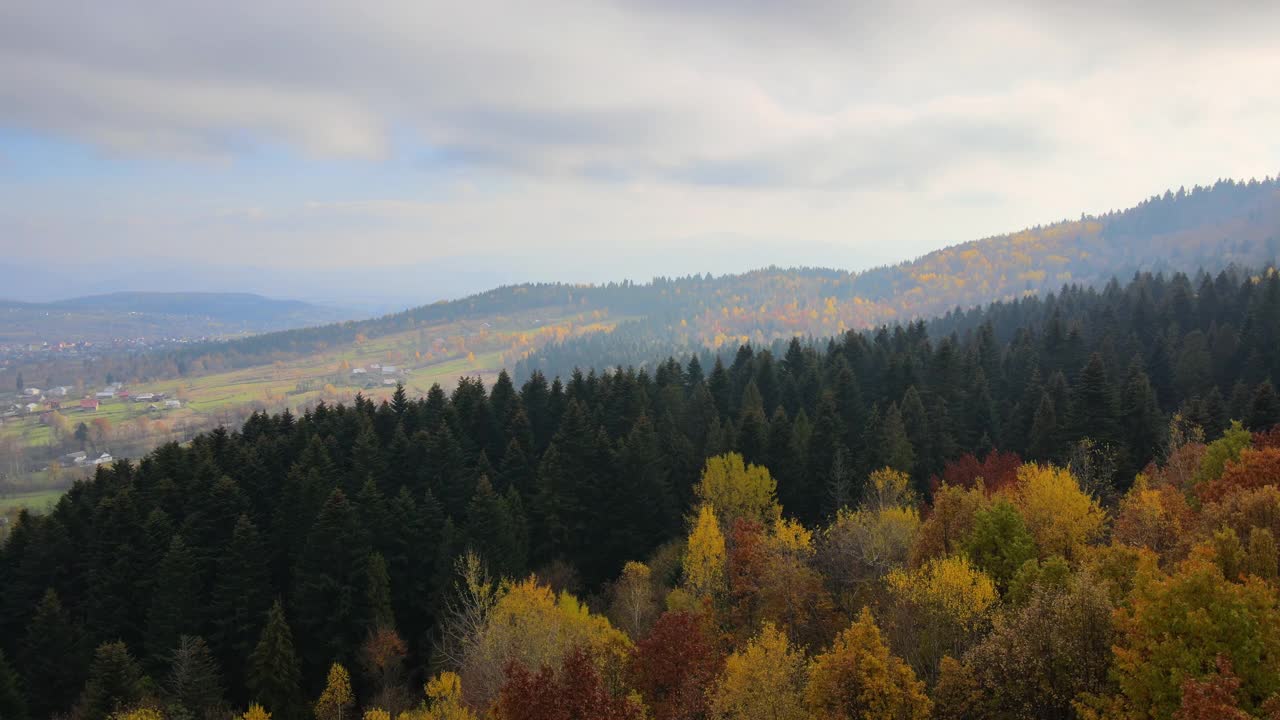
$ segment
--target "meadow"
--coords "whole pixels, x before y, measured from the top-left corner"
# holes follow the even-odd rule
[[[611,319],[599,312],[554,312],[544,308],[519,314],[422,326],[408,331],[372,338],[358,337],[355,342],[310,355],[237,370],[127,384],[130,394],[160,393],[183,404],[179,409],[119,398],[102,402],[97,410],[81,410],[68,398],[61,428],[41,423],[37,415],[9,419],[0,428],[0,459],[0,476],[9,488],[3,502],[40,510],[81,472],[57,466],[57,457],[81,447],[71,433],[82,422],[90,431],[84,449],[92,455],[107,451],[115,457],[138,457],[163,442],[187,440],[195,434],[219,425],[234,427],[256,410],[303,412],[321,402],[350,402],[358,393],[376,400],[388,399],[401,382],[410,396],[425,395],[434,383],[450,391],[461,377],[478,377],[487,384],[532,351],[549,343],[597,332],[608,332],[626,318]],[[391,374],[373,365],[396,367]]]

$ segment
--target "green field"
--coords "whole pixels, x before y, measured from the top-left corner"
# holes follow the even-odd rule
[[[48,490],[25,493],[18,493],[7,495],[0,495],[0,515],[10,510],[27,509],[36,512],[44,512],[51,508],[63,494],[64,490]]]
[[[148,404],[119,398],[103,402],[96,411],[80,411],[76,399],[67,398],[62,414],[71,425],[105,426],[109,436],[93,445],[114,455],[136,457],[163,441],[183,439],[219,424],[236,425],[253,410],[298,410],[324,402],[351,402],[358,392],[377,400],[389,398],[395,386],[382,383],[386,379],[403,382],[410,396],[424,395],[436,382],[450,391],[461,377],[478,377],[487,384],[529,352],[547,343],[588,333],[611,331],[623,318],[604,318],[597,314],[557,312],[544,309],[514,315],[428,325],[395,334],[366,339],[306,356],[252,367],[149,382],[127,382],[130,394],[163,393],[182,402],[182,407],[149,409]],[[0,425],[0,441],[23,449],[31,459],[26,471],[17,475],[28,486],[48,481],[42,469],[58,444],[53,429],[30,415]],[[350,369],[376,363],[396,365],[397,373],[386,376],[376,369],[354,376]],[[65,439],[58,453],[70,450]]]

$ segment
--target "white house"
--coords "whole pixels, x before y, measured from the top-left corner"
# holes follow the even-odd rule
[[[354,375],[367,374],[367,370],[363,367],[351,368],[351,374]]]
[[[42,393],[41,389],[34,387],[28,387],[23,390],[23,394],[28,397],[39,397]]]
[[[397,367],[392,365],[384,365],[381,369],[382,374],[387,375],[391,375],[397,373]]]
[[[25,411],[29,413],[34,413],[41,409],[41,405],[37,403],[29,403],[24,406]]]
[[[169,409],[180,408],[182,404],[180,400],[173,399],[169,399],[164,401],[164,406]]]
[[[104,390],[96,393],[95,397],[100,400],[104,400],[111,399],[115,397],[115,390]]]

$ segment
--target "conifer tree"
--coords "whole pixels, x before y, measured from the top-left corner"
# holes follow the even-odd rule
[[[1028,459],[1039,461],[1050,461],[1058,458],[1060,445],[1060,433],[1057,415],[1053,399],[1046,390],[1042,395],[1032,423],[1028,441],[1027,455]]]
[[[900,410],[896,404],[891,404],[881,419],[878,437],[879,459],[878,465],[890,467],[909,474],[915,465],[915,452],[907,435]]]
[[[18,666],[24,676],[24,686],[30,697],[29,710],[33,717],[39,718],[65,711],[83,683],[86,666],[86,662],[83,634],[79,627],[72,622],[54,591],[50,588],[44,595],[27,627],[26,635],[20,649]]]
[[[277,720],[297,720],[301,702],[299,662],[295,653],[291,630],[287,622],[281,603],[277,600],[268,613],[266,623],[255,649],[248,659],[247,670],[247,682],[250,696],[264,707]]]
[[[1073,434],[1077,437],[1088,437],[1100,443],[1114,447],[1119,444],[1118,404],[1115,390],[1108,377],[1105,365],[1100,354],[1094,352],[1081,372],[1075,391],[1073,406],[1074,417]]]
[[[97,648],[89,672],[89,677],[77,705],[77,715],[86,720],[107,720],[112,714],[132,706],[143,698],[147,682],[140,667],[123,642],[105,643]]]
[[[200,624],[198,616],[200,599],[200,580],[196,566],[196,560],[181,536],[177,534],[171,542],[168,551],[155,571],[155,589],[147,615],[146,646],[148,657],[158,665],[177,644],[180,636],[187,633],[198,631]]]
[[[170,655],[168,672],[164,680],[163,691],[172,716],[190,718],[194,720],[214,720],[225,715],[224,693],[218,665],[203,638],[184,635]]]
[[[255,646],[270,605],[270,580],[265,550],[256,527],[246,515],[238,520],[229,545],[219,561],[210,601],[213,648],[221,666],[227,668],[233,696],[239,705],[243,705],[244,662]]]
[[[304,671],[321,669],[330,659],[353,657],[368,629],[371,620],[367,601],[369,545],[354,508],[340,489],[334,489],[308,535],[306,546],[298,560],[295,572],[293,601],[301,640],[300,645]]]
[[[28,716],[26,701],[21,688],[21,683],[17,674],[7,660],[2,650],[0,650],[0,717],[9,720],[26,720]]]

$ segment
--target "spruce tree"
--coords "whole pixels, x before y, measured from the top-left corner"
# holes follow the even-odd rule
[[[878,435],[878,457],[881,465],[894,468],[908,474],[912,472],[915,464],[915,452],[907,435],[900,410],[896,404],[891,404],[882,417]]]
[[[270,605],[271,584],[265,549],[256,527],[247,516],[241,516],[233,532],[229,546],[219,560],[210,599],[210,613],[212,645],[221,666],[227,669],[233,697],[237,706],[244,705],[248,699],[244,694],[244,661],[253,649]]]
[[[163,683],[163,692],[172,717],[196,720],[213,720],[225,716],[225,702],[221,678],[217,663],[203,638],[185,635],[180,638],[177,646],[169,656],[169,669]]]
[[[26,720],[28,716],[26,700],[22,692],[20,679],[5,657],[3,650],[0,650],[0,718],[7,720]]]
[[[248,689],[252,701],[260,704],[278,720],[295,720],[301,716],[302,700],[300,685],[301,675],[290,629],[281,603],[277,600],[268,613],[265,626],[254,650],[247,660]]]
[[[1135,358],[1128,369],[1120,396],[1120,417],[1125,443],[1125,455],[1122,461],[1122,476],[1130,476],[1155,457],[1161,445],[1164,426],[1158,403],[1147,376],[1142,367],[1140,358]]]
[[[373,628],[394,628],[396,624],[392,601],[391,583],[387,563],[382,555],[377,552],[370,554],[368,561],[368,577],[366,595],[369,612]]]
[[[1088,437],[1102,444],[1117,447],[1120,440],[1117,397],[1113,386],[1108,378],[1106,368],[1101,355],[1095,352],[1081,371],[1072,407],[1074,413],[1073,434],[1076,438]]]
[[[1054,402],[1048,391],[1044,391],[1034,416],[1028,438],[1027,458],[1038,462],[1048,462],[1059,458],[1061,451],[1061,434]]]
[[[181,635],[198,631],[200,627],[199,613],[201,600],[200,581],[194,556],[180,535],[172,539],[168,551],[155,571],[154,592],[147,615],[146,644],[147,654],[153,663],[160,663],[177,644]]]
[[[1280,400],[1271,382],[1267,380],[1259,384],[1254,391],[1246,424],[1252,431],[1265,431],[1280,422]]]
[[[293,602],[296,621],[300,631],[300,645],[304,671],[310,675],[334,660],[350,660],[369,629],[370,619],[366,597],[369,544],[356,512],[340,489],[334,489],[308,535],[306,544],[295,568]]]
[[[130,708],[142,700],[147,686],[141,667],[129,652],[125,644],[119,641],[100,645],[95,652],[89,671],[89,676],[77,705],[77,716],[86,720],[107,720],[116,712]]]
[[[54,590],[48,589],[39,603],[27,627],[18,657],[18,666],[23,675],[25,688],[30,700],[28,708],[33,717],[42,718],[66,711],[84,681],[87,661],[82,630],[71,621]]]

